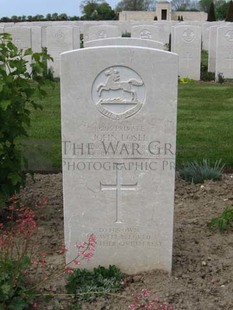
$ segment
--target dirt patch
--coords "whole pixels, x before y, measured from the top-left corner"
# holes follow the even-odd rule
[[[210,231],[207,224],[212,218],[219,215],[225,207],[233,205],[233,176],[227,173],[220,182],[207,181],[201,185],[188,184],[179,178],[176,179],[173,260],[173,270],[171,275],[160,271],[153,271],[131,277],[127,288],[117,297],[110,297],[106,300],[101,298],[91,304],[85,304],[82,309],[127,309],[130,302],[130,296],[141,289],[146,288],[157,294],[161,299],[171,303],[176,310],[206,310],[233,309],[233,235],[231,230],[223,234]],[[37,200],[44,196],[48,196],[48,205],[40,216],[40,225],[38,239],[40,249],[48,254],[47,260],[48,262],[47,269],[52,270],[64,264],[64,257],[58,253],[58,249],[63,242],[63,213],[62,190],[62,174],[46,175],[36,174],[34,182],[28,177],[27,187],[22,191],[21,197],[26,201]],[[67,298],[60,294],[64,294],[64,279],[61,277],[49,283],[44,283],[43,293],[52,293],[56,295],[52,300],[45,302],[38,300],[38,309],[69,309]]]

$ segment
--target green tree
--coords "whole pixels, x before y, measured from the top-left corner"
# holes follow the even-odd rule
[[[44,76],[46,72],[46,66],[47,60],[51,59],[47,53],[47,49],[43,49],[42,53],[33,53],[31,49],[23,50],[18,49],[12,42],[11,35],[4,33],[0,35],[0,215],[1,213],[1,208],[10,196],[19,190],[21,185],[24,185],[25,178],[25,174],[21,169],[21,156],[19,138],[27,135],[27,130],[30,125],[30,114],[32,108],[40,108],[39,104],[35,102],[35,99],[46,94],[41,88],[45,82]],[[26,60],[30,55],[32,62],[30,63]],[[32,70],[27,70],[28,64]]]
[[[51,20],[51,14],[49,12],[46,16],[46,20],[49,21]]]
[[[83,19],[92,20],[96,19],[97,11],[98,1],[96,0],[85,0],[87,1],[83,1],[80,6],[82,12],[84,16],[83,15]]]
[[[212,21],[216,21],[215,8],[215,6],[213,2],[211,2],[208,12],[208,16],[207,21],[212,22]]]
[[[11,21],[9,17],[2,17],[0,21],[3,22],[10,22]]]
[[[212,0],[201,0],[199,1],[200,7],[203,11],[207,13],[209,9],[212,2]]]
[[[154,10],[155,8],[155,0],[122,0],[117,4],[116,9],[116,11],[147,11]]]
[[[40,21],[44,20],[44,16],[39,14],[36,15],[32,18],[36,21]]]
[[[97,7],[98,19],[103,20],[112,20],[117,18],[116,12],[113,10],[112,9],[110,5],[108,3],[104,2],[100,4],[99,3]]]
[[[226,21],[229,22],[233,22],[233,1],[231,0],[229,3],[229,4],[226,17]]]
[[[11,18],[12,22],[15,22],[13,23],[18,22],[18,17],[15,15],[14,14]]]
[[[57,20],[58,18],[58,13],[53,13],[51,16],[51,20]]]
[[[84,14],[81,19],[88,20],[109,20],[116,19],[116,15],[115,11],[112,10],[111,6],[107,3],[102,1],[96,0],[86,0],[81,3],[81,7],[83,15]]]
[[[58,16],[58,20],[68,20],[68,17],[66,13],[63,13]]]
[[[173,10],[178,11],[185,11],[188,7],[188,2],[187,4],[186,0],[172,0],[171,2],[172,8]]]
[[[219,6],[216,7],[216,19],[219,20],[225,20],[228,8],[228,3],[226,2],[221,3]]]

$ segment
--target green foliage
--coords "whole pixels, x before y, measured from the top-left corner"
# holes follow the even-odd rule
[[[84,48],[84,38],[83,33],[80,33],[80,48]]]
[[[23,50],[18,49],[12,42],[11,36],[5,33],[0,35],[0,185],[0,206],[4,204],[8,198],[24,184],[24,175],[21,170],[21,157],[20,148],[18,145],[18,137],[27,136],[27,129],[30,125],[30,108],[38,109],[42,107],[34,101],[35,96],[42,99],[46,92],[42,89],[47,68],[47,60],[50,59],[46,49],[43,49],[41,53],[33,53],[31,49]],[[31,57],[31,63],[28,62],[25,57]]]
[[[49,13],[45,16],[44,16],[40,14],[35,15],[35,16],[30,15],[28,16],[23,15],[21,16],[17,16],[15,15],[11,17],[7,17],[5,16],[0,18],[0,22],[12,22],[17,23],[15,22],[40,21],[52,21],[71,20],[79,20],[79,17],[75,16],[67,16],[67,14],[63,13],[60,14],[56,13]]]
[[[72,274],[68,275],[68,281],[66,285],[66,289],[68,294],[74,294],[77,301],[92,301],[98,296],[105,296],[109,293],[114,293],[120,290],[122,286],[121,287],[122,278],[123,280],[123,275],[117,267],[113,265],[112,267],[111,265],[107,268],[100,266],[92,271],[76,269]]]
[[[231,228],[233,228],[233,208],[227,207],[226,207],[223,212],[220,216],[213,219],[212,219],[210,223],[208,223],[209,228],[214,230],[218,229],[222,234],[226,229]]]
[[[201,80],[204,81],[214,81],[215,79],[215,73],[213,72],[209,72],[208,69],[208,52],[204,50],[202,50],[201,55]]]
[[[82,12],[84,15],[80,18],[83,20],[113,20],[117,19],[117,16],[115,12],[108,3],[104,2],[98,3],[100,1],[96,0],[84,0],[81,5]]]
[[[117,5],[116,7],[116,11],[120,12],[121,11],[148,11],[155,10],[155,1],[153,0],[133,0],[135,1],[129,0],[121,0]]]
[[[25,276],[24,274],[27,269],[31,265],[29,257],[25,256],[19,261],[9,260],[4,260],[0,261],[0,309],[15,310],[19,310],[28,309],[29,306],[33,304],[33,301],[35,297],[35,292],[32,290],[27,288],[27,284],[25,280]]]
[[[201,8],[204,12],[208,12],[209,9],[212,2],[212,0],[200,0],[199,3]]]
[[[177,11],[199,11],[198,2],[191,1],[185,0],[171,0],[172,10]],[[180,21],[180,18],[179,19]]]
[[[215,74],[214,72],[210,72],[208,71],[208,67],[204,65],[201,65],[201,80],[204,81],[214,81],[215,79]]]
[[[204,180],[220,180],[222,176],[223,170],[223,169],[225,165],[221,163],[221,160],[216,161],[212,166],[210,162],[210,161],[204,158],[202,162],[193,161],[182,166],[184,167],[180,170],[180,175],[183,180],[197,184],[195,183],[203,183]]]
[[[228,2],[224,2],[220,4],[221,5],[216,6],[216,19],[219,20],[225,20],[228,8]]]
[[[212,22],[212,21],[216,21],[215,8],[215,6],[213,0],[210,4],[208,12],[208,16],[207,21]]]
[[[222,73],[218,73],[217,76],[217,83],[223,84],[225,80],[223,74]]]
[[[99,20],[116,20],[117,18],[117,16],[114,10],[113,11],[111,7],[108,3],[104,2],[98,5],[100,6],[97,7],[98,19]]]
[[[233,1],[231,0],[229,3],[228,9],[227,12],[226,19],[225,21],[229,22],[233,22]]]
[[[122,32],[122,37],[131,37],[131,33],[129,32],[124,32],[123,34]]]
[[[35,282],[41,283],[42,278],[38,273],[36,278],[35,273],[38,269],[34,267],[41,265],[41,267],[45,266],[45,253],[38,253],[38,249],[35,243],[35,237],[38,232],[35,212],[21,203],[19,199],[13,198],[9,201],[11,203],[5,211],[8,211],[8,223],[0,223],[0,309],[8,310],[19,310],[28,309],[29,305],[32,305],[34,298],[35,298],[36,286],[32,287]],[[35,206],[38,210],[37,214],[39,217],[43,206],[47,205],[47,197],[44,197],[43,199],[37,202]],[[32,268],[34,271],[33,275],[31,274]]]
[[[183,78],[185,77],[181,78],[179,76],[178,81],[178,83],[181,84],[185,84],[194,82],[194,80],[187,78]]]

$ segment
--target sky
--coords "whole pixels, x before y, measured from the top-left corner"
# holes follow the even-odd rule
[[[46,16],[46,14],[51,13],[59,13],[57,14],[65,13],[69,16],[81,16],[80,8],[81,0],[0,0],[0,17],[10,17],[14,15],[19,16],[25,15],[26,16],[30,15],[34,16],[38,14]],[[106,0],[107,4],[108,2],[112,8],[115,8],[116,4],[121,0]]]

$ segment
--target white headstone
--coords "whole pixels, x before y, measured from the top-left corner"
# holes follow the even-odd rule
[[[216,52],[217,34],[217,26],[213,26],[209,28],[209,41],[208,58],[208,71],[211,72],[215,72],[216,70]]]
[[[31,27],[32,39],[32,48],[33,52],[41,52],[42,48],[42,28],[37,26],[33,26],[35,27]]]
[[[63,52],[81,48],[80,47],[80,36],[79,29],[78,27],[66,26],[49,26],[44,29],[45,40],[43,40],[43,46],[47,47],[49,55],[50,54],[53,58],[53,62],[48,63],[48,66],[52,68],[55,77],[59,77],[60,75],[60,54]]]
[[[214,26],[213,22],[206,22],[201,25],[202,31],[202,48],[203,50],[207,50],[208,52],[209,46],[209,42],[210,38],[209,34],[210,36],[209,29],[210,27]]]
[[[196,80],[200,80],[200,75],[201,53],[201,28],[199,27],[187,25],[179,26],[174,27],[173,32],[174,33],[172,41],[172,51],[179,55],[179,76],[188,78]]]
[[[233,78],[233,26],[228,26],[224,27],[219,27],[217,31],[217,38],[216,59],[216,79],[217,79],[219,73],[223,74],[224,78]]]
[[[150,48],[115,46],[87,48],[62,54],[61,59],[62,128],[63,150],[63,176],[65,243],[68,248],[66,259],[67,263],[75,257],[75,244],[85,240],[89,234],[95,234],[97,239],[97,248],[93,259],[88,263],[81,263],[84,268],[92,268],[99,265],[107,267],[111,264],[117,266],[124,272],[131,274],[156,269],[161,269],[171,272],[172,262],[173,219],[175,163],[178,58],[175,54]]]
[[[162,42],[165,44],[169,43],[170,26],[170,22],[166,24],[157,22],[156,25],[142,25],[132,26],[131,35],[131,37],[153,40]]]
[[[95,25],[97,26],[92,26],[87,29],[84,34],[84,42],[95,40],[108,38],[115,37],[121,37],[121,31],[119,27],[118,26],[110,25]]]
[[[13,43],[20,49],[22,49],[24,50],[28,48],[32,48],[32,41],[31,28],[27,27],[18,27],[14,26],[16,27],[5,27],[4,30],[5,33],[9,33],[11,34]]]
[[[24,51],[29,48],[32,48],[32,37],[31,28],[27,27],[18,27],[14,26],[10,27],[5,27],[3,32],[11,34],[12,40],[12,41],[17,48]],[[31,56],[27,56],[23,58],[28,62],[27,64],[27,68],[28,72],[31,72],[30,64],[31,62]]]
[[[152,48],[165,50],[165,45],[161,42],[146,39],[132,38],[128,38],[125,37],[121,38],[110,38],[97,40],[89,41],[85,43],[85,47],[90,47],[103,46],[114,45],[133,46],[138,46]]]

